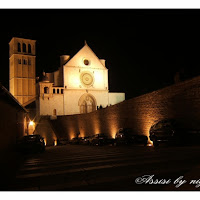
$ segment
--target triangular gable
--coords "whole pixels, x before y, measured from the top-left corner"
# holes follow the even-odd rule
[[[102,61],[97,57],[90,47],[86,44],[85,43],[84,47],[77,52],[64,66],[67,67],[67,66],[74,67],[83,67],[87,68],[102,69],[107,69],[104,65]],[[89,64],[87,65],[84,64],[84,59],[87,59],[89,62]]]

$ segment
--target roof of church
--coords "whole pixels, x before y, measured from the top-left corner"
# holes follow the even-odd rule
[[[90,53],[88,55],[93,57],[93,59],[98,60],[100,65],[104,68],[107,69],[105,65],[105,64],[103,66],[102,61],[104,60],[105,63],[105,60],[106,59],[99,59],[97,55],[95,53],[90,47],[87,43],[85,39],[84,44],[84,45],[77,53],[76,51],[75,55],[71,56],[71,58],[63,65],[71,65],[71,61],[72,63],[76,57],[77,59],[77,56],[80,56],[84,51],[85,53],[85,50]],[[73,67],[73,64],[72,65]]]
[[[27,112],[28,112],[17,100],[4,86],[0,83],[0,96],[1,100],[5,101],[6,103],[10,103],[9,104],[19,108],[24,111]]]

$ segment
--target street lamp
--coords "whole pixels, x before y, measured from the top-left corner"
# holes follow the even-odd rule
[[[35,124],[33,123],[35,122],[31,121],[30,120],[29,125],[33,126]]]

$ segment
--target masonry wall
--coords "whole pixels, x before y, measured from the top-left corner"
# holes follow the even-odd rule
[[[9,182],[15,178],[15,171],[17,166],[18,160],[17,162],[16,143],[16,139],[21,137],[25,134],[25,130],[24,123],[25,113],[9,103],[10,102],[5,102],[5,100],[4,99],[0,99],[0,111],[1,109],[0,116],[0,147],[0,166],[1,176],[0,189],[4,188],[5,187],[11,183]]]
[[[44,139],[46,147],[47,146],[52,146],[56,144],[55,142],[57,142],[57,138],[55,134],[53,129],[49,120],[49,117],[45,116],[41,117],[35,130],[34,134],[40,134]]]
[[[122,127],[129,127],[134,129],[136,133],[148,135],[150,127],[156,122],[163,119],[169,118],[173,118],[181,122],[183,122],[185,127],[200,129],[200,77],[196,77],[196,78],[170,86],[157,91],[140,96],[123,102],[88,114],[83,114],[67,116],[58,116],[56,120],[52,123],[59,124],[59,126],[62,131],[56,133],[57,138],[64,137],[69,139],[74,137],[80,132],[80,137],[91,135],[98,133],[107,133],[110,137],[114,137],[117,130]]]

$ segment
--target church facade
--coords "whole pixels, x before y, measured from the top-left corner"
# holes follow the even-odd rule
[[[99,59],[85,41],[84,45],[71,59],[69,55],[64,55],[60,57],[60,66],[57,71],[50,73],[44,73],[42,79],[36,83],[36,51],[35,40],[19,38],[13,37],[9,44],[10,46],[10,92],[24,107],[35,101],[36,101],[36,110],[37,116],[49,116],[54,117],[64,115],[82,114],[92,112],[100,108],[102,108],[119,103],[125,100],[125,93],[109,93],[108,76],[108,70],[106,67],[104,59]]]
[[[60,57],[60,66],[58,70],[52,73],[44,73],[43,78],[39,83],[37,93],[39,94],[38,99],[38,110],[40,115],[48,115],[52,116],[63,115],[68,115],[88,113],[96,110],[102,107],[102,108],[119,103],[125,100],[125,93],[110,93],[108,83],[108,70],[105,65],[105,60],[98,58],[85,41],[85,45],[70,59],[70,55],[64,55]]]

